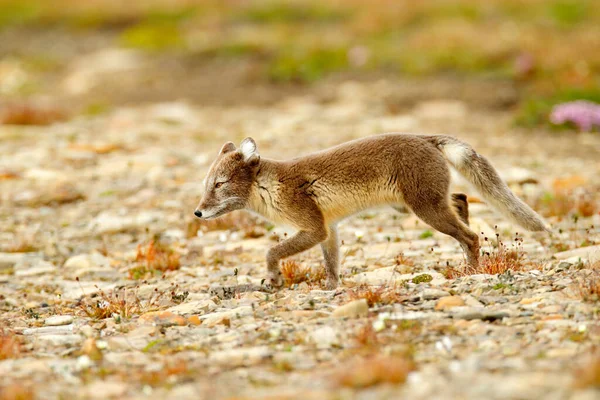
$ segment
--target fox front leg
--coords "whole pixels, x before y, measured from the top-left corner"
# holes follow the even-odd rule
[[[339,284],[339,247],[337,229],[335,226],[330,226],[329,230],[329,234],[326,240],[320,244],[324,257],[327,277],[326,284],[326,290],[333,290],[337,288]]]
[[[284,284],[282,274],[279,268],[279,261],[285,258],[307,250],[324,241],[327,237],[327,232],[324,228],[319,230],[301,230],[287,240],[281,242],[269,249],[267,254],[268,282],[275,287],[280,287]]]

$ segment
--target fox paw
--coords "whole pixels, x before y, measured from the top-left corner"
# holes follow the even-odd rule
[[[337,278],[328,278],[325,283],[325,290],[336,290],[339,285],[339,279]]]
[[[284,285],[284,281],[280,271],[279,273],[273,274],[269,274],[268,278],[265,281],[265,283],[273,288],[280,288]]]

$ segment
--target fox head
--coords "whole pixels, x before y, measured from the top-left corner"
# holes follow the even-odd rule
[[[260,160],[255,141],[251,138],[247,138],[242,141],[238,150],[232,142],[225,143],[216,159],[211,166],[206,177],[203,182],[204,193],[194,213],[198,218],[207,219],[215,218],[235,210],[245,208],[253,185]]]

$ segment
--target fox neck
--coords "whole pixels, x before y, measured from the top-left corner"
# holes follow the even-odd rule
[[[279,196],[278,194],[277,185],[279,177],[278,170],[281,166],[279,162],[273,160],[261,159],[255,179],[250,194],[247,208],[274,222],[276,222],[282,218],[277,206]]]

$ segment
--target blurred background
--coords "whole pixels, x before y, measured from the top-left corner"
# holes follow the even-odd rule
[[[114,0],[0,0],[0,99],[2,122],[9,124],[40,124],[84,114],[95,115],[125,104],[186,99],[200,105],[272,104],[289,95],[305,92],[323,82],[390,79],[407,81],[412,89],[386,99],[389,113],[399,113],[422,99],[441,97],[458,99],[472,106],[509,111],[516,125],[531,128],[549,125],[548,117],[553,105],[577,99],[600,102],[600,2],[592,0],[454,0],[423,1],[403,0],[305,0],[283,1],[261,0],[133,0],[125,2]]]

